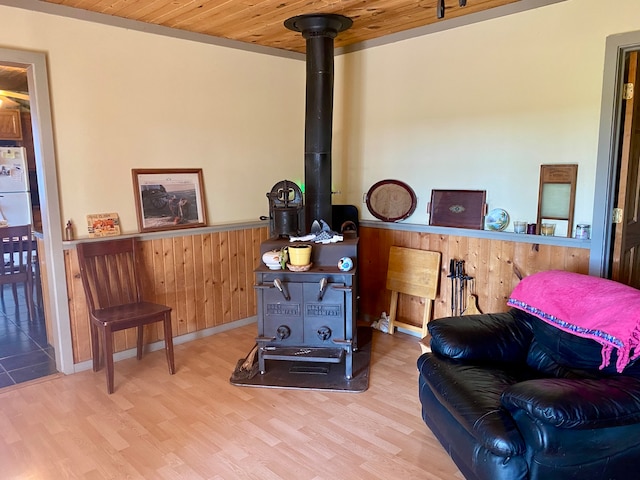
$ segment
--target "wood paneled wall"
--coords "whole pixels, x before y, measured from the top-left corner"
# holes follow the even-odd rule
[[[268,237],[268,230],[260,228],[227,231],[139,241],[144,299],[168,305],[173,308],[172,317],[174,337],[250,317],[256,314],[256,298],[253,287],[254,279],[253,271],[260,260],[260,243]],[[75,364],[91,358],[88,312],[80,275],[76,249],[65,250],[65,259],[74,359]],[[115,352],[135,347],[135,331],[130,330],[117,333],[114,337]],[[145,344],[163,338],[161,324],[145,326]]]
[[[253,271],[260,261],[260,243],[268,238],[267,227],[262,227],[139,241],[145,299],[169,305],[173,308],[173,333],[177,336],[229,323],[256,315],[256,300]],[[393,245],[442,252],[439,293],[434,305],[433,319],[451,314],[450,282],[447,278],[449,259],[465,260],[465,273],[475,278],[475,291],[480,309],[485,312],[505,311],[508,296],[519,280],[516,271],[525,276],[538,271],[556,269],[588,273],[589,250],[582,249],[428,233],[361,227],[359,246],[359,318],[369,320],[378,318],[382,311],[389,311],[390,293],[385,286],[389,247]],[[64,251],[74,356],[74,363],[90,360],[91,355],[88,315],[75,248]],[[398,313],[405,321],[418,324],[423,314],[424,303],[418,298],[401,295]],[[114,339],[116,352],[135,347],[135,331],[117,332]],[[150,343],[162,338],[162,326],[158,324],[145,327],[145,342]]]
[[[358,262],[360,299],[359,304],[359,318],[371,320],[378,318],[383,311],[389,313],[390,293],[385,286],[389,249],[392,245],[441,252],[442,256],[439,291],[434,307],[433,319],[451,315],[451,280],[447,278],[450,259],[465,260],[465,273],[473,278],[479,307],[482,312],[500,312],[508,310],[506,303],[511,292],[519,281],[518,275],[525,276],[544,270],[556,269],[588,274],[589,249],[525,243],[502,240],[384,229],[368,227],[360,227],[360,245]],[[424,302],[415,297],[400,295],[398,315],[406,321],[418,325],[423,317]]]

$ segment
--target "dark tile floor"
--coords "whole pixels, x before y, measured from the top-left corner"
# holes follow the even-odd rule
[[[5,285],[0,298],[0,388],[13,385],[56,373],[54,349],[47,343],[44,315],[41,309],[34,307],[35,318],[30,322],[22,285],[18,285],[18,304],[16,309],[11,286]]]

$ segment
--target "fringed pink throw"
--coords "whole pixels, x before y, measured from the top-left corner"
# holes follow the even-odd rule
[[[524,278],[513,291],[507,303],[508,305],[527,312],[564,331],[582,337],[592,339],[602,345],[602,369],[610,364],[613,349],[617,350],[616,370],[621,373],[628,364],[640,356],[640,290],[613,281],[591,276],[562,271],[544,271]]]

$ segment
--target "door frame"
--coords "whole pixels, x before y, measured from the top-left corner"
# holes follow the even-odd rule
[[[612,35],[606,39],[599,135],[596,168],[596,174],[589,269],[591,275],[607,278],[611,259],[611,253],[613,226],[611,222],[613,209],[616,204],[616,185],[619,180],[617,173],[620,153],[619,136],[623,126],[622,111],[623,107],[622,90],[625,81],[624,76],[625,57],[628,52],[640,49],[640,31]],[[640,94],[640,89],[635,93]]]
[[[45,53],[0,48],[0,63],[26,67],[29,93],[36,168],[41,207],[43,235],[44,255],[49,296],[42,301],[48,302],[48,310],[54,317],[49,322],[52,328],[51,336],[54,344],[56,367],[58,371],[67,374],[74,373],[73,353],[62,239],[62,232],[54,141],[48,79],[47,60]]]

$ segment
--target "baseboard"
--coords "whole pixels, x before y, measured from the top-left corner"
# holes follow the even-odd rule
[[[241,320],[217,326],[178,336],[173,338],[174,345],[178,345],[217,334],[226,331],[252,324],[257,322],[257,317],[253,316]],[[114,354],[114,362],[126,359],[136,357],[136,347],[130,349],[118,352]],[[143,353],[152,352],[158,350],[164,349],[164,339],[145,345]],[[73,373],[89,370],[93,368],[92,360],[88,360],[73,365]]]

